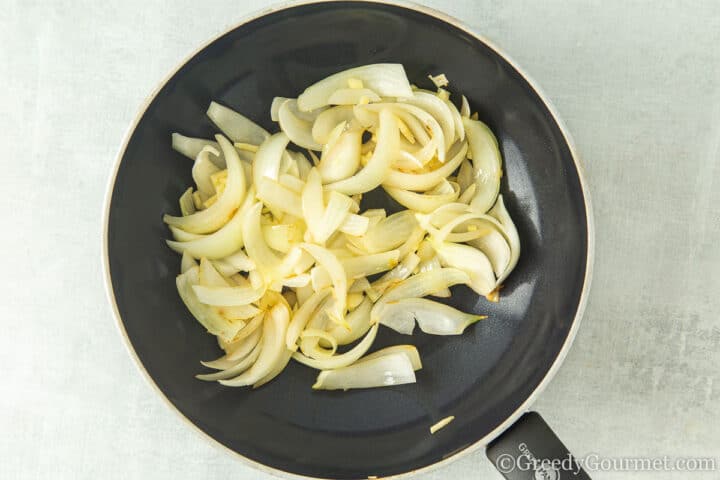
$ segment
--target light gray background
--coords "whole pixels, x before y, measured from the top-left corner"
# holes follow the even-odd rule
[[[584,160],[596,210],[597,244],[594,284],[582,328],[566,362],[535,406],[577,455],[595,452],[603,456],[720,456],[720,374],[720,275],[720,52],[720,5],[714,0],[688,2],[435,0],[424,3],[460,18],[501,46],[539,82],[568,124]],[[0,285],[0,365],[0,478],[201,478],[236,479],[267,478],[207,443],[169,410],[142,378],[126,353],[105,299],[100,263],[101,209],[107,178],[122,136],[146,96],[173,67],[200,44],[270,1],[93,1],[59,2],[0,0],[0,144],[3,150],[0,173],[2,278]],[[480,451],[442,469],[417,478],[500,478]],[[594,478],[717,479],[716,473],[596,473]]]

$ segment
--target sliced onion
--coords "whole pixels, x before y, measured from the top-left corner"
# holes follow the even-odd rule
[[[268,314],[263,326],[262,343],[260,354],[255,362],[249,369],[240,375],[229,380],[220,380],[220,383],[227,386],[245,386],[254,384],[273,371],[276,366],[284,360],[285,356],[285,334],[289,321],[289,309],[281,303],[274,306]]]
[[[341,124],[349,125],[354,118],[353,107],[347,106],[337,106],[328,109],[319,114],[312,127],[312,135],[314,140],[321,144],[327,144],[331,138],[331,134],[336,127]]]
[[[455,132],[455,126],[452,113],[447,104],[436,96],[430,93],[422,91],[415,91],[412,97],[398,100],[418,107],[429,113],[439,124],[443,132],[445,141],[448,142],[448,146],[453,142],[456,137]]]
[[[383,182],[383,185],[415,191],[424,191],[433,187],[449,176],[462,162],[466,157],[467,147],[467,143],[459,143],[456,151],[451,150],[448,154],[449,160],[441,166],[434,170],[421,173],[407,173],[391,169]]]
[[[386,304],[380,313],[379,323],[389,326],[393,329],[393,323],[398,321],[399,317],[409,318],[414,326],[415,320],[423,332],[435,335],[457,335],[462,334],[466,327],[487,316],[468,314],[447,305],[424,298],[409,298]]]
[[[329,295],[331,290],[326,288],[311,295],[303,302],[293,316],[286,333],[286,347],[294,351],[297,349],[297,342],[303,330],[313,314]]]
[[[504,281],[516,266],[520,255],[520,244],[518,232],[512,220],[505,207],[502,195],[498,195],[497,201],[494,207],[487,213],[495,218],[502,224],[511,253],[510,259],[504,272],[499,277],[497,283],[499,285]]]
[[[264,314],[259,316],[261,321],[249,334],[242,339],[229,344],[233,348],[227,354],[213,361],[204,361],[200,363],[205,367],[219,370],[226,370],[231,368],[237,364],[251,353],[258,343],[261,337],[262,329],[257,327],[261,325]],[[243,330],[247,329],[250,325],[249,323]]]
[[[282,97],[274,97],[271,103],[270,113],[272,121],[277,122],[279,121],[279,112],[280,108],[284,102],[292,98]]]
[[[379,293],[383,293],[387,289],[403,280],[407,279],[415,270],[420,265],[420,257],[414,253],[410,253],[394,268],[372,284],[372,287],[376,289]]]
[[[234,142],[248,143],[258,145],[262,143],[270,135],[267,131],[246,117],[238,113],[233,110],[215,102],[211,102],[206,114],[218,128],[228,137]]]
[[[324,183],[329,183],[341,181],[353,175],[357,170],[360,164],[362,132],[361,130],[351,130],[342,133],[338,139],[331,148],[323,152],[318,168],[321,176]]]
[[[261,181],[257,194],[257,198],[270,208],[280,212],[288,213],[297,217],[302,217],[303,214],[300,195],[286,186],[279,183],[278,181],[265,177]]]
[[[278,268],[281,260],[279,256],[268,246],[262,233],[260,221],[262,207],[262,203],[258,202],[250,208],[243,220],[242,231],[246,250],[249,257],[255,263],[262,274],[267,283],[274,279],[273,271]]]
[[[193,290],[198,299],[204,304],[218,306],[234,306],[247,305],[260,299],[266,291],[263,287],[259,289],[251,287],[211,287],[200,285],[193,285]]]
[[[317,263],[326,269],[331,277],[334,288],[335,309],[333,314],[339,319],[344,318],[346,305],[347,279],[345,271],[342,264],[331,252],[324,248],[313,244],[305,243],[299,246],[305,250],[316,259]]]
[[[255,344],[251,352],[232,366],[224,370],[209,374],[196,375],[196,379],[207,381],[220,381],[237,376],[248,370],[250,367],[254,365],[259,357],[262,350],[263,342],[261,341]]]
[[[418,212],[427,213],[431,212],[443,205],[449,202],[455,201],[459,197],[460,191],[459,185],[454,182],[450,182],[452,186],[452,193],[437,194],[429,192],[423,194],[401,189],[390,187],[385,187],[385,190],[399,203],[407,208]]]
[[[309,87],[298,97],[298,107],[303,111],[309,111],[328,105],[330,96],[337,90],[348,86],[348,80],[353,79],[360,80],[366,88],[370,89],[382,97],[409,97],[413,94],[402,64],[373,64],[350,69],[329,76]]]
[[[192,256],[187,253],[184,252],[182,255],[181,262],[181,273],[184,273],[193,268],[197,266],[197,262],[194,260]]]
[[[374,226],[368,229],[367,233],[358,239],[348,238],[350,242],[370,253],[375,253],[392,250],[403,244],[418,225],[415,215],[410,211],[406,210],[394,214],[382,219]]]
[[[406,356],[412,365],[414,371],[417,371],[423,368],[419,353],[417,349],[414,345],[395,345],[378,350],[363,357],[356,363],[360,363],[386,356],[396,354],[402,354]]]
[[[193,179],[199,191],[208,196],[211,196],[215,194],[215,188],[210,177],[221,170],[216,165],[210,158],[212,156],[219,157],[220,151],[210,146],[205,146],[198,155],[194,163],[192,170]]]
[[[212,234],[199,236],[193,239],[186,241],[165,241],[170,248],[179,253],[187,253],[198,259],[202,257],[210,259],[220,259],[236,252],[243,246],[242,223],[243,219],[252,203],[253,190],[252,186],[242,205],[233,215],[231,219],[221,228]]]
[[[453,268],[442,268],[419,273],[399,283],[390,289],[382,297],[381,302],[386,303],[395,301],[406,298],[413,298],[422,297],[433,294],[438,291],[457,284],[469,283],[470,279],[467,273],[459,269]]]
[[[373,325],[368,331],[364,339],[351,349],[344,353],[333,355],[329,357],[317,359],[309,357],[301,353],[297,352],[293,353],[293,358],[300,363],[319,370],[331,370],[346,367],[354,363],[368,351],[375,339],[378,329],[378,325]],[[330,338],[335,339],[331,334]]]
[[[354,105],[363,101],[370,102],[380,102],[381,98],[378,94],[371,90],[366,88],[342,88],[333,92],[326,102],[330,105]]]
[[[390,250],[390,251],[362,256],[358,256],[347,258],[342,260],[342,265],[348,278],[352,280],[383,272],[394,268],[398,263],[400,256],[398,250]]]
[[[255,160],[253,166],[253,180],[255,185],[258,190],[258,196],[264,193],[262,187],[262,180],[266,177],[274,180],[278,180],[281,163],[286,148],[289,142],[289,138],[286,134],[281,132],[271,136],[266,141],[261,144],[259,149],[255,156]]]
[[[195,267],[176,277],[176,285],[181,299],[195,319],[205,327],[210,333],[218,336],[225,340],[230,341],[235,337],[239,330],[245,326],[244,322],[234,321],[229,320],[223,317],[216,309],[202,303],[197,297],[193,289],[199,282],[199,270]]]
[[[363,235],[367,232],[370,223],[369,218],[363,216],[350,213],[345,218],[343,222],[339,227],[339,231],[354,236],[359,236]]]
[[[296,100],[291,99],[284,102],[280,107],[278,114],[279,125],[283,132],[285,132],[292,142],[301,147],[313,150],[322,150],[322,145],[313,140],[312,133],[312,124],[296,115],[295,111],[297,108]]]
[[[234,148],[225,137],[218,135],[216,138],[226,158],[228,165],[228,176],[225,189],[222,195],[213,205],[206,209],[184,217],[177,217],[166,215],[162,218],[167,224],[175,226],[192,233],[209,233],[217,230],[228,221],[244,199],[246,191],[245,176],[241,165],[241,161]]]
[[[202,150],[206,147],[210,146],[216,149],[219,149],[217,142],[207,139],[191,137],[185,136],[179,133],[172,133],[171,137],[172,149],[194,161]],[[225,163],[224,158],[215,157],[220,163],[215,165],[221,168],[225,168]]]
[[[345,319],[349,327],[349,329],[341,325],[335,325],[330,329],[330,333],[337,341],[339,345],[348,345],[364,335],[371,328],[370,316],[373,303],[365,296],[359,305],[347,315]]]
[[[397,120],[389,110],[381,110],[380,115],[380,120],[378,132],[378,143],[368,163],[357,173],[351,177],[327,185],[326,188],[338,191],[347,195],[352,195],[369,191],[377,187],[383,182],[389,171],[393,160],[397,155],[399,148],[399,132]]]
[[[465,118],[463,121],[472,153],[475,181],[478,186],[475,195],[470,204],[475,210],[485,214],[495,203],[499,191],[501,174],[501,156],[497,145],[497,141],[489,128],[482,122]]]
[[[324,370],[320,372],[315,383],[312,388],[324,390],[345,390],[355,388],[368,388],[390,386],[411,383],[415,383],[416,379],[412,363],[404,353],[397,353],[386,355],[345,367],[332,370]]]
[[[496,281],[492,266],[486,255],[478,249],[468,245],[445,242],[439,243],[433,245],[442,264],[448,267],[460,269],[466,272],[470,278],[470,282],[465,282],[477,293],[481,295],[487,295],[495,289]]]

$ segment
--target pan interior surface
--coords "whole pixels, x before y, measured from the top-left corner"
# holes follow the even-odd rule
[[[278,470],[312,477],[353,478],[392,475],[423,468],[478,442],[511,416],[539,385],[564,346],[578,311],[587,267],[588,237],[585,199],[572,153],[560,128],[540,96],[506,60],[474,36],[435,17],[403,7],[375,3],[341,2],[305,5],[274,12],[233,29],[197,54],[164,85],[142,116],[123,153],[111,197],[107,233],[109,270],[117,308],[129,341],[143,367],[169,401],[196,426],[222,444],[245,457]],[[450,303],[458,308],[490,316],[456,337],[435,337],[418,333],[409,338],[382,328],[374,348],[408,342],[418,346],[424,365],[415,384],[389,388],[340,392],[319,392],[310,390],[317,372],[294,362],[274,381],[257,390],[235,389],[196,380],[193,375],[203,370],[199,362],[220,355],[214,339],[188,314],[174,287],[181,260],[163,242],[170,235],[160,219],[164,212],[178,213],[177,198],[191,183],[191,163],[170,148],[170,133],[175,131],[192,136],[209,137],[216,131],[204,114],[211,99],[229,106],[276,132],[268,113],[273,96],[296,96],[307,86],[332,73],[358,65],[384,62],[402,62],[412,83],[429,88],[428,74],[446,73],[455,101],[461,92],[498,137],[504,160],[502,195],[519,232],[523,249],[519,264],[502,289],[499,303],[490,303],[466,288],[455,288]],[[435,435],[429,435],[429,426],[451,414],[456,420]],[[377,192],[369,202],[393,208],[387,197]]]

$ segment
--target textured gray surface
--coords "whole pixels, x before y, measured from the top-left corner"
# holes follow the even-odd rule
[[[501,46],[540,83],[568,124],[584,160],[596,210],[597,249],[594,284],[582,328],[563,368],[535,405],[575,453],[608,456],[720,456],[720,373],[720,274],[720,64],[720,6],[712,0],[690,2],[510,1],[437,0],[424,3],[460,18]],[[121,343],[104,297],[100,264],[100,217],[106,179],[125,129],[146,96],[174,65],[202,42],[268,2],[194,1],[57,2],[4,0],[0,20],[0,143],[3,147],[2,193],[4,277],[0,291],[0,362],[4,367],[0,401],[0,478],[267,478],[205,442],[169,411],[136,371]],[[481,452],[419,478],[500,478]],[[593,478],[716,479],[719,473],[598,473]]]

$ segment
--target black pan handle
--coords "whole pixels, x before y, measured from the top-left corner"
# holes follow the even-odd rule
[[[534,412],[529,412],[524,415],[489,445],[486,451],[488,457],[507,480],[590,480],[590,476],[581,468],[577,461],[538,413]]]

